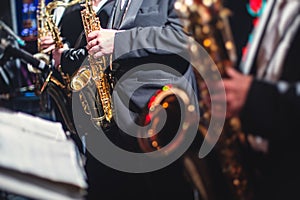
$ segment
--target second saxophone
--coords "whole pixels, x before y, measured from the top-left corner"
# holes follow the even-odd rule
[[[91,119],[96,128],[108,128],[112,120],[113,114],[113,110],[111,94],[111,90],[112,88],[108,80],[108,74],[104,73],[107,66],[112,64],[112,55],[103,56],[101,58],[95,59],[92,55],[88,55],[89,66],[82,66],[72,78],[70,86],[74,92],[80,92],[79,96],[83,107],[85,112],[91,116]],[[100,21],[93,9],[92,3],[90,0],[86,0],[85,5],[84,3],[85,9],[81,10],[81,15],[84,27],[86,37],[91,32],[97,30],[101,30]],[[93,89],[96,88],[96,91]]]

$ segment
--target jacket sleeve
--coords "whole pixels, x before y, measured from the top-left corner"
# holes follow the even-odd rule
[[[88,54],[88,52],[86,48],[82,47],[82,48],[75,49],[71,49],[64,51],[61,57],[61,61],[62,71],[71,75],[81,66]]]
[[[125,58],[134,58],[145,57],[151,54],[180,54],[185,52],[187,46],[188,36],[183,28],[182,22],[174,8],[174,0],[164,1],[164,6],[160,5],[161,8],[165,6],[165,10],[162,9],[160,14],[157,18],[161,19],[154,19],[153,25],[148,26],[138,25],[136,27],[120,32],[115,35],[115,40],[114,53],[113,55],[114,59],[122,59],[122,56],[126,54]],[[142,21],[144,16],[139,16],[139,13],[136,18],[136,22],[138,20]],[[147,21],[150,25],[152,23]]]

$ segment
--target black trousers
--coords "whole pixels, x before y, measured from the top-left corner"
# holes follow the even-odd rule
[[[86,172],[87,172],[89,188],[88,189],[87,200],[105,199],[112,200],[128,199],[133,200],[161,200],[174,199],[193,200],[193,191],[191,186],[187,181],[184,176],[181,164],[179,160],[168,166],[160,170],[152,172],[137,174],[118,171],[106,166],[94,158],[91,154],[87,152]]]

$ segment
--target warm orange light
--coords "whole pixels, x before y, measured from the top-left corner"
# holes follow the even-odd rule
[[[169,105],[168,102],[164,102],[162,106],[164,109],[168,108]]]
[[[206,39],[203,41],[203,45],[206,47],[209,47],[211,44],[211,40],[210,39]]]
[[[153,147],[156,148],[158,147],[158,145],[157,141],[153,141],[152,144]]]

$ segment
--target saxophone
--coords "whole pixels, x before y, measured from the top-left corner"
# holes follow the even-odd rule
[[[50,64],[50,55],[43,52],[41,48],[41,38],[46,36],[50,34],[55,42],[55,47],[58,48],[62,48],[63,44],[62,40],[60,36],[60,32],[58,28],[53,19],[53,17],[52,13],[55,8],[60,7],[68,7],[76,4],[82,2],[82,0],[74,0],[68,3],[65,2],[60,0],[55,0],[51,2],[46,5],[44,0],[39,0],[37,12],[37,43],[38,53],[33,56],[44,61],[49,65]],[[57,85],[63,88],[64,88],[69,85],[70,81],[70,77],[66,74],[65,74],[60,70],[59,72],[63,80],[61,81],[60,81],[52,76],[51,77],[52,73],[51,71],[49,77],[45,80],[51,80],[52,81]],[[40,92],[42,92],[45,88],[46,84],[44,84]],[[60,67],[57,68],[60,69]]]
[[[85,65],[80,68],[75,74],[72,78],[70,85],[71,89],[75,92],[79,92],[79,97],[82,104],[84,110],[86,114],[90,115],[93,123],[96,128],[101,128],[105,129],[109,128],[112,121],[113,111],[112,100],[111,96],[112,82],[111,83],[112,77],[105,72],[105,70],[109,64],[110,68],[112,64],[112,55],[104,56],[96,60],[92,55],[88,55],[89,65]],[[82,20],[86,37],[91,32],[97,30],[101,30],[100,21],[92,7],[92,3],[90,0],[86,0],[84,5],[85,9],[81,11]],[[93,89],[96,88],[96,91]]]
[[[190,43],[190,52],[191,56],[200,66],[201,74],[196,74],[199,86],[204,81],[201,75],[213,74],[216,66],[222,77],[226,77],[225,71],[225,67],[232,66],[236,63],[236,52],[229,23],[228,18],[230,11],[223,7],[221,0],[178,0],[174,6],[183,20],[186,31],[192,34],[194,41]],[[230,190],[231,199],[240,200],[248,200],[253,199],[253,189],[250,175],[250,171],[246,167],[243,157],[243,151],[245,147],[245,137],[241,130],[240,122],[238,118],[225,119],[225,123],[218,141],[214,148],[217,158],[217,163],[220,164],[221,170],[225,180]],[[208,131],[208,127],[211,117],[211,110],[205,106],[200,97],[199,104],[200,110],[204,113],[200,120],[199,127],[199,132],[205,136]],[[202,47],[206,50],[214,62],[215,66],[206,67],[208,62],[199,58],[199,51],[193,43],[194,42],[200,43]],[[201,97],[207,94],[207,90],[199,91]],[[211,77],[212,81],[217,81],[212,75]]]
[[[59,39],[60,34],[57,27],[53,21],[52,12],[55,8],[60,7],[68,7],[74,5],[83,1],[84,0],[74,0],[68,3],[65,2],[61,0],[56,0],[49,2],[46,6],[45,0],[39,0],[37,8],[37,16],[36,14],[37,22],[37,47],[38,53],[34,55],[35,57],[44,61],[48,64],[50,64],[50,55],[43,52],[41,48],[41,43],[40,38],[47,36],[50,32],[56,43],[56,47],[60,49],[63,45],[63,44],[60,38]]]
[[[41,101],[40,103],[42,108],[48,107],[48,100],[47,95],[50,95],[56,104],[68,130],[72,133],[76,133],[74,126],[72,117],[71,113],[70,102],[71,98],[70,79],[69,75],[64,73],[60,70],[55,69],[51,69],[49,73],[45,76],[38,71],[33,71],[37,75],[35,86],[36,84],[36,94],[41,96]],[[50,34],[55,42],[55,48],[62,48],[63,44],[58,27],[56,25],[53,19],[52,13],[55,8],[60,7],[66,7],[74,5],[81,2],[83,0],[75,0],[68,3],[61,1],[52,1],[46,5],[44,0],[39,0],[37,13],[38,31],[38,38],[37,43],[38,49],[38,53],[33,56],[44,61],[49,65],[50,64],[50,54],[45,54],[41,48],[40,40],[41,38]],[[60,69],[60,67],[57,68]]]

